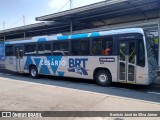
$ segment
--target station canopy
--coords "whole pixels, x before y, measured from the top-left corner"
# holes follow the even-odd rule
[[[107,0],[101,2],[69,10],[51,14],[39,17],[36,18],[37,21],[41,21],[41,23],[14,28],[1,31],[0,32],[0,36],[3,38],[2,36],[6,35],[6,37],[10,38],[13,36],[17,36],[24,33],[26,37],[44,35],[46,35],[64,33],[70,32],[70,25],[72,21],[73,31],[77,31],[85,29],[91,29],[98,28],[104,26],[109,26],[117,24],[125,23],[130,22],[160,18],[160,0]]]

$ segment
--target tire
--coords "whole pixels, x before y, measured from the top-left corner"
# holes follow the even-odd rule
[[[33,66],[31,67],[29,72],[31,77],[35,79],[38,78],[38,71],[36,67],[37,66]]]
[[[98,85],[105,86],[110,86],[110,85],[112,82],[112,78],[110,72],[106,70],[100,70],[96,73],[95,80]]]

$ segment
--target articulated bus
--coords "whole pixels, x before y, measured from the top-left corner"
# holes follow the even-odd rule
[[[67,77],[79,78],[95,80],[97,84],[104,86],[109,86],[113,82],[120,82],[134,84],[148,85],[153,82],[157,74],[156,70],[157,64],[152,48],[152,44],[147,32],[141,28],[130,28],[126,29],[123,29],[97,32],[78,34],[62,36],[64,35],[34,37],[30,40],[26,40],[5,42],[5,52],[6,56],[5,61],[5,65],[6,69],[17,72],[22,73],[29,73],[32,78],[37,78],[39,74],[42,75],[49,75]]]

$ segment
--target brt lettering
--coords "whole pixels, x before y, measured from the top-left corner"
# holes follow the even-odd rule
[[[86,68],[86,61],[88,61],[88,59],[86,58],[80,58],[82,59],[77,58],[73,59],[74,58],[70,58],[69,61],[69,68],[78,67],[80,67]],[[81,65],[82,65],[83,66],[81,66]]]

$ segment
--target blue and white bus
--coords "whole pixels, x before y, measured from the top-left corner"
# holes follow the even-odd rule
[[[13,41],[5,43],[5,53],[6,51],[5,65],[6,69],[17,72],[22,73],[29,73],[32,78],[37,78],[39,74],[44,75],[50,75],[57,76],[78,78],[89,79],[95,80],[97,84],[104,86],[109,86],[113,82],[121,82],[126,83],[147,85],[151,83],[157,75],[156,71],[157,63],[152,49],[152,45],[148,33],[141,28],[127,28],[129,29],[124,29],[96,32],[62,36],[62,35],[34,37],[30,40]]]

